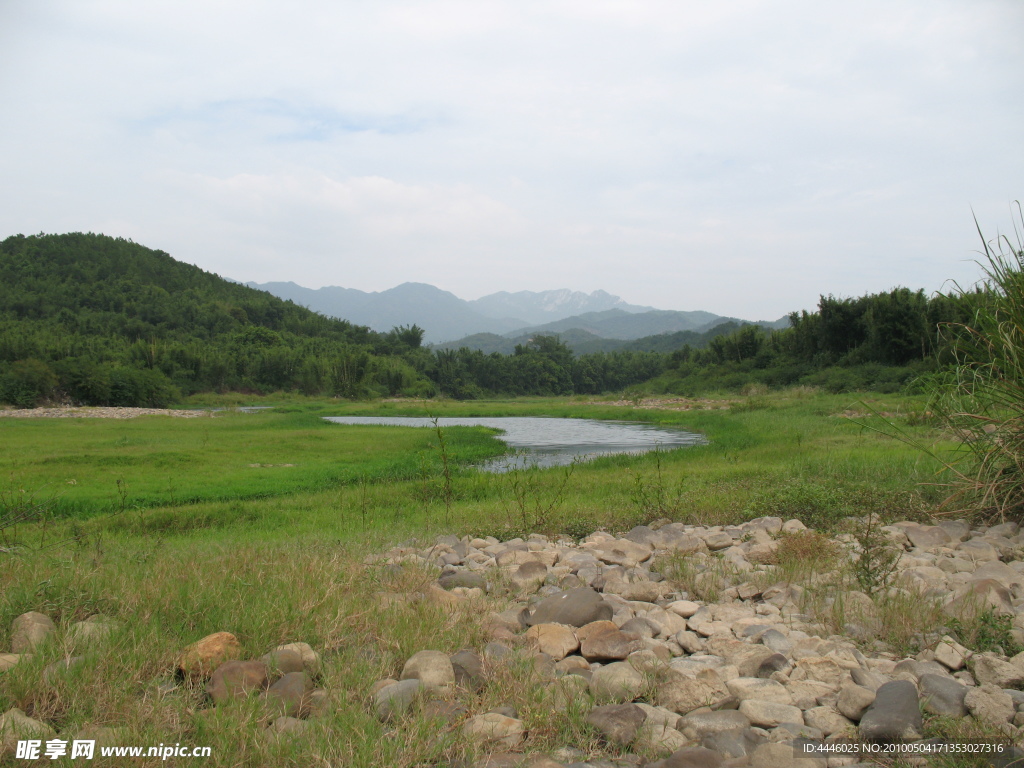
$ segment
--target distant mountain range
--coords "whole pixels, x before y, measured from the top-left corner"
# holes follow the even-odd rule
[[[520,340],[541,333],[557,333],[572,346],[602,346],[601,340],[629,340],[684,331],[702,333],[721,323],[732,320],[706,311],[672,311],[628,304],[619,297],[600,290],[589,293],[567,290],[499,292],[469,302],[429,284],[407,283],[378,293],[332,286],[316,289],[305,288],[292,282],[248,283],[246,285],[324,314],[383,332],[400,325],[417,325],[425,330],[424,342],[449,347],[467,346],[492,351],[506,345],[493,339]],[[787,323],[782,320],[764,324],[779,328]]]

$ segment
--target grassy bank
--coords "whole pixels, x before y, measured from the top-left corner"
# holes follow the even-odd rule
[[[398,732],[373,718],[366,707],[373,681],[400,672],[403,660],[424,647],[451,652],[481,644],[483,611],[453,612],[441,604],[407,597],[425,588],[421,572],[363,566],[363,557],[386,544],[443,533],[511,535],[533,531],[582,535],[601,527],[620,529],[661,517],[702,523],[733,522],[767,513],[827,527],[845,515],[876,511],[897,518],[926,514],[938,500],[935,462],[902,443],[887,439],[842,415],[881,410],[924,443],[942,442],[914,398],[887,396],[862,404],[856,397],[795,392],[734,399],[729,410],[664,410],[562,399],[455,403],[300,401],[273,411],[190,420],[150,417],[131,421],[3,419],[0,470],[11,483],[5,496],[8,512],[25,496],[35,496],[48,516],[44,524],[4,531],[28,548],[0,555],[0,649],[9,649],[11,620],[27,610],[45,612],[62,629],[97,612],[121,622],[119,631],[68,676],[42,680],[44,667],[81,651],[62,634],[32,660],[0,674],[0,712],[15,706],[71,735],[87,725],[124,727],[126,744],[170,743],[213,747],[209,765],[415,765],[467,753],[457,736],[440,736],[427,720],[414,718]],[[702,432],[708,445],[641,456],[610,457],[572,468],[483,475],[465,466],[502,449],[485,430],[445,429],[443,447],[432,430],[337,427],[319,419],[331,415],[540,415],[643,420]],[[183,686],[162,694],[180,648],[215,631],[232,631],[241,641],[247,658],[257,658],[281,642],[306,641],[325,655],[322,686],[332,692],[331,710],[298,741],[266,739],[256,707],[209,708],[202,689]],[[586,749],[595,745],[578,712],[557,711],[524,683],[530,672],[522,669],[506,682],[489,688],[487,706],[513,704],[526,721],[538,750],[571,743]],[[454,469],[447,478],[442,470],[445,451]],[[66,543],[37,551],[40,541]]]
[[[52,512],[57,527],[74,522],[77,531],[149,536],[201,531],[233,541],[291,539],[311,535],[347,542],[446,532],[505,535],[512,531],[584,534],[601,527],[626,527],[658,517],[716,523],[765,514],[802,518],[809,524],[826,526],[845,515],[877,510],[908,517],[926,510],[941,494],[923,484],[936,481],[937,464],[916,450],[864,428],[871,409],[890,414],[901,427],[927,445],[943,437],[921,420],[919,400],[892,395],[862,403],[855,398],[794,393],[736,399],[730,409],[660,410],[560,399],[533,399],[470,403],[378,402],[347,404],[312,401],[255,413],[227,412],[199,420],[150,417],[128,420],[45,419],[5,420],[0,470],[7,482],[6,503],[16,503],[22,490]],[[525,470],[498,476],[466,468],[505,449],[486,429],[445,428],[443,450],[435,430],[342,426],[326,423],[322,415],[486,416],[535,415],[643,420],[703,433],[709,445],[640,456],[606,457],[571,469]],[[446,478],[442,470],[446,456],[453,473]]]

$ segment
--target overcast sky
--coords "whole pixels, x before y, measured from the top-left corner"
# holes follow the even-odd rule
[[[970,283],[978,276],[972,207],[987,234],[1012,230],[1010,202],[1024,196],[1024,6],[1020,0],[701,1],[681,0],[276,0],[0,0],[0,234],[90,231],[129,238],[233,279],[382,290],[407,281],[428,282],[469,300],[498,290],[603,289],[638,304],[763,319],[814,306],[820,293],[852,296],[902,285],[936,291],[949,277]]]

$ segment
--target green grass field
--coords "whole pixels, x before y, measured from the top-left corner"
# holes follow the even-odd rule
[[[412,718],[397,731],[373,718],[366,707],[373,681],[399,673],[404,660],[417,650],[480,647],[484,612],[451,614],[428,602],[381,602],[381,592],[415,593],[428,577],[408,569],[391,571],[363,566],[363,557],[389,544],[447,533],[513,536],[534,531],[585,535],[600,527],[618,531],[658,518],[722,524],[769,513],[827,528],[847,515],[878,511],[894,519],[928,514],[941,498],[939,464],[928,455],[841,416],[845,411],[880,411],[921,443],[943,449],[943,436],[921,416],[922,403],[915,398],[830,396],[795,391],[735,399],[731,410],[671,411],[552,399],[460,403],[284,401],[268,398],[254,404],[280,406],[272,411],[194,419],[0,419],[3,512],[10,514],[33,498],[45,518],[36,525],[3,526],[0,557],[0,653],[9,649],[11,621],[26,610],[46,612],[61,630],[97,612],[117,620],[123,627],[71,677],[42,682],[44,667],[77,651],[61,638],[0,676],[0,713],[14,706],[53,725],[65,737],[88,725],[124,727],[128,744],[174,743],[212,746],[211,766],[417,766],[473,754],[457,734],[439,736],[424,719]],[[341,414],[448,415],[540,415],[643,420],[699,431],[709,438],[708,445],[646,455],[605,458],[573,468],[482,474],[467,466],[504,449],[485,429],[445,429],[443,450],[434,430],[335,426],[320,417]],[[181,687],[168,696],[153,693],[170,676],[178,650],[217,630],[233,632],[252,659],[283,642],[306,641],[325,654],[324,686],[332,692],[331,708],[301,740],[267,741],[255,706],[210,708],[201,688]],[[553,708],[523,669],[490,687],[480,707],[513,704],[530,727],[530,748],[542,751],[570,743],[594,751],[599,745],[578,712]],[[454,469],[446,479],[442,468],[445,451]]]

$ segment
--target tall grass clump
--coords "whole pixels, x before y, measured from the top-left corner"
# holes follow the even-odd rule
[[[953,493],[947,502],[959,508],[969,507],[989,518],[1024,518],[1024,218],[1018,201],[1017,214],[1022,226],[1014,222],[1015,242],[1003,235],[990,242],[982,236],[984,261],[979,262],[983,272],[982,284],[974,290],[957,289],[957,293],[974,306],[969,321],[941,326],[953,363],[932,379],[930,409],[962,442],[962,450],[951,464]]]

